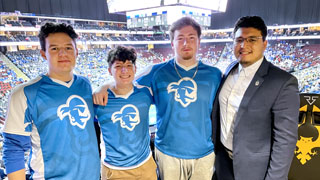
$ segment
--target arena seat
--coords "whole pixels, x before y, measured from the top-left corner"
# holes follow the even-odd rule
[[[300,94],[300,107],[298,135],[298,139],[295,151],[288,178],[290,180],[320,180],[320,174],[319,170],[320,164],[320,94]]]

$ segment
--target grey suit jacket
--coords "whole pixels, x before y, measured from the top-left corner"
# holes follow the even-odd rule
[[[225,162],[227,158],[225,153],[223,153],[223,147],[220,141],[219,96],[220,90],[225,80],[231,71],[238,66],[237,62],[231,64],[224,76],[214,104],[212,115],[213,135],[213,140],[215,145],[216,159],[215,163],[218,180],[229,179],[233,179],[230,172],[233,168],[234,179],[239,180],[282,180],[287,179],[288,173],[296,145],[299,113],[299,96],[297,79],[290,74],[280,69],[264,59],[261,65],[257,71],[243,97],[235,120],[233,142],[233,161],[231,161],[231,168],[226,166]]]

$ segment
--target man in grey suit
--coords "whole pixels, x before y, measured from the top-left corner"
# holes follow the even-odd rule
[[[234,29],[234,54],[238,61],[231,64],[224,75],[220,89],[217,94],[212,113],[213,129],[213,140],[215,145],[216,159],[215,166],[218,180],[282,180],[287,179],[288,173],[293,156],[297,138],[299,107],[299,96],[297,79],[288,73],[276,67],[266,60],[263,54],[267,46],[267,28],[263,20],[257,16],[246,16],[239,19],[236,23]]]

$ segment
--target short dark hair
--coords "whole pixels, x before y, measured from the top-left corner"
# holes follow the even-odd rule
[[[59,33],[66,33],[76,44],[76,38],[77,40],[78,36],[71,25],[68,25],[64,23],[60,23],[60,24],[49,22],[47,22],[43,25],[42,25],[39,33],[38,36],[40,43],[41,49],[44,51],[46,51],[45,44],[45,39],[50,35],[48,34]]]
[[[177,30],[179,30],[186,26],[191,26],[197,31],[198,37],[199,39],[201,35],[201,27],[195,20],[190,17],[184,17],[182,18],[181,18],[174,22],[170,27],[169,34],[170,32],[170,40],[173,41],[174,37],[174,32]]]
[[[233,32],[233,34],[235,34],[239,28],[249,28],[251,27],[256,29],[260,31],[263,39],[263,41],[265,41],[267,36],[267,25],[266,27],[265,23],[261,17],[257,16],[246,16],[239,18],[235,24]]]
[[[109,65],[109,67],[111,67],[113,63],[117,60],[119,61],[126,62],[127,60],[132,62],[132,64],[136,64],[137,55],[136,51],[133,47],[117,46],[117,47],[109,51],[107,59],[107,61]]]

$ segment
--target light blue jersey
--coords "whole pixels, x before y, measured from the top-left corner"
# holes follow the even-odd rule
[[[142,88],[138,88],[134,86],[133,90],[126,95],[117,95],[109,89],[108,92],[108,102],[106,106],[97,106],[96,110],[96,114],[101,130],[103,138],[101,142],[101,159],[104,159],[103,163],[108,167],[114,169],[132,169],[138,167],[148,160],[151,156],[150,147],[149,124],[149,109],[152,102],[152,97],[148,88],[144,87]]]
[[[221,80],[221,73],[219,69],[199,62],[194,66],[189,69],[183,68],[177,64],[175,69],[174,60],[152,66],[137,79],[138,84],[151,87],[153,94],[155,103],[157,110],[157,130],[155,140],[155,145],[161,152],[174,157],[185,159],[194,159],[204,157],[213,151],[213,144],[211,138],[212,133],[211,120],[210,116],[214,99]]]
[[[31,142],[31,151],[27,170],[32,174],[31,179],[59,179],[63,180],[80,179],[87,179],[98,180],[100,177],[100,164],[98,148],[93,119],[93,115],[94,111],[93,107],[91,87],[88,80],[83,77],[74,75],[73,79],[67,83],[57,80],[51,79],[44,75],[35,79],[14,89],[10,98],[8,113],[4,129],[4,135],[5,139],[4,148],[4,160],[6,167],[7,173],[13,172],[19,168],[24,167],[24,163],[16,164],[14,160],[18,153],[28,149],[28,142]]]

